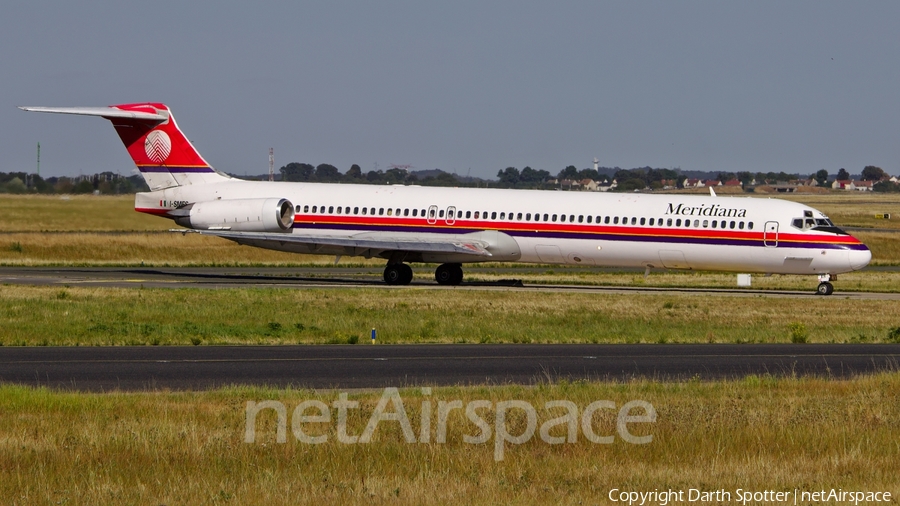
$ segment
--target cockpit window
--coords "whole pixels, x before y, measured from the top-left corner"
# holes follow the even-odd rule
[[[819,232],[828,232],[843,235],[847,235],[847,233],[833,224],[831,220],[827,218],[812,218],[812,211],[804,211],[804,217],[792,219],[791,224],[793,227],[801,230],[813,230]]]

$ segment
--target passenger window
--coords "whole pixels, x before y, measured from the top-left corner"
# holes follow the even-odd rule
[[[613,222],[613,224],[618,224],[619,222],[619,217],[614,217]]]
[[[575,217],[574,215],[570,215],[569,218],[569,222],[573,222],[575,221]]]
[[[445,210],[441,209],[438,214],[439,218],[443,218],[444,216],[444,211]]]
[[[304,206],[304,211],[302,212],[306,213],[309,212],[309,206],[307,205]]]
[[[699,228],[700,224],[699,220],[694,220],[693,226],[696,228]]]
[[[667,223],[666,227],[667,226],[671,227],[672,225],[672,221],[674,221],[670,218],[668,218],[666,223]]]
[[[329,214],[332,214],[334,212],[334,208],[333,206],[329,206],[328,211]]]
[[[682,225],[682,221],[681,219],[677,219],[676,222],[676,226],[679,227]]]
[[[500,218],[501,220],[505,219],[505,212],[501,212],[500,214]]]
[[[587,216],[587,223],[592,223],[592,216]]]
[[[301,207],[302,206],[298,205],[296,207],[295,213],[299,214],[301,211]]]
[[[611,217],[607,216],[604,218],[604,222],[605,224],[609,224],[610,222],[610,218]]]
[[[448,213],[448,218],[454,218],[454,211],[452,210],[448,210],[447,215]]]
[[[474,218],[476,219],[480,219],[479,218],[480,213],[477,210],[474,214]]]
[[[380,215],[384,215],[384,208],[379,208],[378,213]]]
[[[496,211],[491,213],[491,218],[492,220],[496,219],[497,215]]]
[[[466,220],[467,219],[471,218],[471,211],[466,211],[465,218],[466,216]]]
[[[703,228],[708,228],[708,220],[703,220],[702,224]]]
[[[403,215],[406,217],[407,216],[409,216],[409,209],[407,208],[408,209],[404,209]]]
[[[531,213],[527,213],[525,217],[526,222],[531,220]]]
[[[339,206],[337,209],[337,214],[342,214],[342,207]]]
[[[317,211],[317,206],[313,206],[312,208],[312,212],[314,215]]]
[[[388,208],[387,210],[387,214],[388,216],[392,216],[393,214],[392,209]]]
[[[641,217],[643,218],[640,218],[640,225],[645,225],[645,218]]]
[[[578,221],[579,223],[583,223],[584,219],[584,217],[583,215],[579,215],[578,217]]]
[[[549,215],[545,213],[543,216],[543,220],[544,222],[549,221]]]
[[[739,229],[743,230],[744,228],[744,222],[739,222]]]
[[[359,207],[354,207],[353,212],[353,214],[359,214]]]
[[[553,214],[551,218],[552,223],[553,222],[556,222],[558,217],[558,215],[557,214]]]
[[[711,228],[717,228],[717,220],[713,220],[712,223]]]
[[[654,218],[650,218],[649,221],[649,226],[653,226],[655,222],[655,220]]]
[[[362,210],[362,215],[366,215],[367,213],[367,208],[363,207]]]
[[[429,212],[429,216],[430,218],[434,218],[435,216],[435,210],[433,209],[432,208]]]
[[[748,229],[752,230],[753,228],[753,222],[749,222],[748,225]]]
[[[523,213],[518,213],[516,219],[520,221],[523,219]]]
[[[563,222],[567,221],[566,220],[566,216],[565,215],[561,215],[560,217],[560,221]]]

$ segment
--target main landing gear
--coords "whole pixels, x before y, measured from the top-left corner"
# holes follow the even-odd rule
[[[384,281],[389,285],[407,285],[413,280],[413,273],[411,268],[406,263],[389,263],[385,268],[383,275]],[[450,263],[439,265],[435,272],[435,278],[439,285],[459,285],[463,279],[463,272],[460,264]]]
[[[408,285],[413,278],[413,273],[411,268],[409,265],[402,263],[389,263],[385,268],[383,276],[385,282],[389,285]]]
[[[833,276],[828,274],[824,274],[819,276],[819,280],[820,282],[817,288],[816,293],[818,295],[822,295],[824,296],[833,294],[834,288],[830,280],[836,280],[837,276]]]
[[[443,264],[438,267],[435,272],[435,278],[438,284],[443,285],[459,285],[463,279],[463,272],[460,264],[454,264],[446,263],[448,264]]]

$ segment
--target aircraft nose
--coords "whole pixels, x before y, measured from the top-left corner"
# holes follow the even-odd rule
[[[871,252],[867,247],[865,250],[853,250],[849,252],[849,260],[851,269],[855,270],[859,270],[865,267],[870,261],[872,257]]]

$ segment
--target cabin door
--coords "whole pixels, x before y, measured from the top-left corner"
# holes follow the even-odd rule
[[[456,209],[453,205],[447,208],[445,218],[445,223],[448,225],[454,225],[456,218]]]
[[[764,235],[764,245],[767,247],[777,247],[778,243],[778,222],[773,221],[765,222]]]

